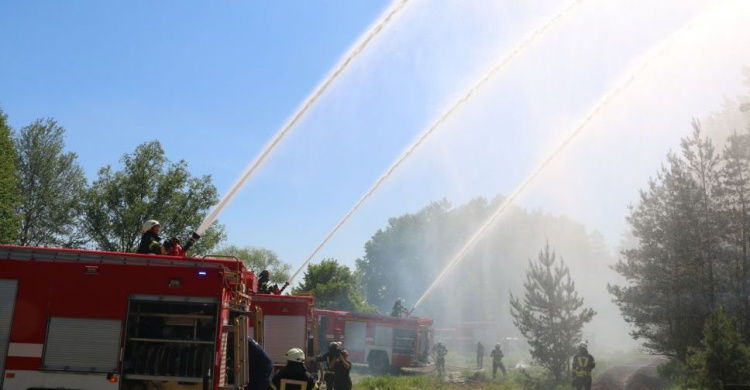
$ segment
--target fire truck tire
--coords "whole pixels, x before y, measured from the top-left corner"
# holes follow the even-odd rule
[[[390,365],[388,361],[388,357],[386,353],[382,351],[374,351],[370,353],[368,361],[370,369],[377,372],[385,372],[390,369]]]

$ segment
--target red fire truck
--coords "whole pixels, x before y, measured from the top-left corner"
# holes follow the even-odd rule
[[[432,319],[416,317],[397,317],[367,314],[360,314],[342,311],[315,309],[314,314],[317,324],[318,337],[322,345],[326,346],[335,341],[343,343],[344,347],[349,353],[350,360],[355,363],[367,363],[371,369],[382,372],[392,368],[421,366],[427,364],[432,342]]]
[[[247,383],[248,372],[247,345],[248,332],[262,333],[261,316],[254,312],[246,286],[254,284],[253,276],[239,259],[211,258],[202,259],[79,250],[21,247],[0,245],[0,388],[7,390],[28,389],[118,389],[122,390],[161,389],[177,390],[200,389],[240,389]]]
[[[261,315],[257,316],[262,319],[263,328],[262,332],[254,332],[256,339],[262,346],[277,367],[284,366],[286,362],[285,353],[292,348],[302,348],[307,355],[311,353],[308,336],[312,334],[314,325],[312,319],[314,300],[312,295],[286,295],[256,294],[251,297],[253,309]]]

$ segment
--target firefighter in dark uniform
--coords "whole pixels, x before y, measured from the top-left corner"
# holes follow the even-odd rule
[[[399,299],[397,299],[393,306],[391,316],[396,317],[403,317],[406,313],[407,315],[407,310],[403,305],[403,301],[400,297]]]
[[[273,361],[261,346],[253,339],[249,337],[248,342],[248,357],[250,365],[249,376],[249,383],[245,390],[267,390],[272,379],[273,373]]]
[[[270,279],[270,274],[268,270],[264,270],[260,273],[258,281],[258,293],[263,294],[270,294],[271,292]]]
[[[315,390],[318,388],[312,375],[307,370],[304,364],[305,360],[304,352],[298,348],[293,348],[286,352],[285,356],[287,360],[287,365],[279,371],[272,381],[270,388],[276,390]]]
[[[506,369],[502,363],[502,359],[504,355],[502,351],[499,342],[491,352],[490,355],[493,359],[493,379],[495,379],[497,374],[497,369],[500,368],[502,372],[504,380],[507,376]]]
[[[340,355],[339,342],[331,342],[327,352],[318,356],[315,360],[318,362],[325,362],[324,373],[324,378],[326,385],[326,390],[334,389],[334,366]]]
[[[180,245],[179,239],[173,237],[166,241],[162,245],[162,240],[159,235],[160,231],[160,223],[155,220],[148,220],[141,226],[142,237],[138,248],[136,252],[146,254],[172,255],[184,257],[186,253],[200,237],[197,233],[193,233],[184,247]]]
[[[589,390],[591,389],[592,381],[591,373],[595,365],[594,357],[588,353],[586,342],[581,342],[578,347],[578,352],[573,356],[572,363],[573,387],[578,390],[584,389]]]
[[[447,348],[441,343],[443,342],[438,341],[434,348],[434,352],[436,357],[436,363],[438,374],[443,375],[445,368],[445,357],[448,352]]]
[[[476,352],[477,356],[477,368],[482,370],[483,366],[484,346],[479,341],[477,344],[477,348]]]
[[[160,227],[159,221],[154,220],[148,220],[143,224],[141,229],[142,235],[140,243],[136,253],[153,254],[166,254],[166,251],[161,242],[163,240],[159,237]]]

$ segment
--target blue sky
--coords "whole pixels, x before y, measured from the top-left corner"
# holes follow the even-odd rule
[[[720,109],[726,100],[748,91],[742,84],[741,66],[750,66],[748,2],[681,0],[668,1],[584,0],[500,72],[439,130],[368,202],[315,258],[333,257],[350,266],[363,253],[363,244],[393,216],[416,211],[431,201],[447,198],[457,205],[475,197],[511,193],[598,100],[632,72],[655,46],[707,9],[712,16],[697,20],[692,28],[677,35],[668,52],[656,59],[617,99],[599,114],[576,142],[517,202],[522,206],[567,215],[602,233],[611,245],[617,245],[627,208],[681,137],[687,134],[692,117],[703,118]],[[211,175],[221,196],[348,50],[390,5],[390,1],[319,1],[231,2],[178,1],[143,2],[45,1],[5,1],[0,4],[0,103],[15,129],[41,117],[53,117],[66,129],[66,148],[76,153],[90,180],[103,165],[118,165],[119,158],[144,142],[160,139],[170,160],[186,160],[193,175]],[[297,267],[390,164],[480,76],[511,51],[528,33],[567,6],[568,0],[411,1],[324,95],[217,218],[226,226],[230,243],[271,249]]]

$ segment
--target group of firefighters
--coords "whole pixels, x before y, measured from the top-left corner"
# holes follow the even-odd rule
[[[286,352],[287,365],[271,378],[273,368],[270,358],[256,342],[251,340],[250,350],[262,364],[257,364],[252,389],[285,389],[296,388],[312,390],[318,388],[314,377],[306,368],[304,351],[299,348],[293,348]],[[342,349],[340,343],[332,342],[326,353],[310,359],[311,363],[316,364],[322,362],[325,366],[323,378],[325,381],[327,390],[350,390],[352,386],[350,374],[351,364],[348,360],[348,352]],[[186,251],[201,237],[194,232],[183,247],[176,237],[163,241],[159,236],[161,226],[157,220],[148,220],[141,227],[142,236],[137,252],[179,256],[185,256]],[[591,372],[595,366],[595,360],[588,352],[586,343],[582,342],[572,360],[573,385],[575,389],[591,389]],[[499,343],[490,353],[493,363],[493,379],[496,379],[498,368],[503,373],[503,379],[507,377],[506,369],[502,362],[504,355]],[[448,350],[440,341],[432,348],[436,359],[436,368],[441,376],[445,371],[445,360]],[[259,278],[259,293],[280,294],[283,289],[279,289],[277,285],[270,286],[268,270],[263,270]],[[394,305],[391,315],[395,317],[409,316],[410,312],[403,306],[403,300],[399,298]],[[478,370],[483,368],[484,346],[478,341],[476,350]]]

